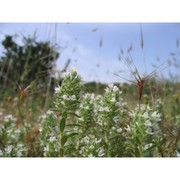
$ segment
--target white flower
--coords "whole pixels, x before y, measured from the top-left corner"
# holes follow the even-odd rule
[[[111,128],[113,132],[116,128],[114,127],[113,127]]]
[[[83,142],[86,144],[89,144],[89,136],[88,138],[87,136],[83,138],[82,141]]]
[[[63,101],[59,102],[63,105],[65,105],[65,102]]]
[[[49,110],[45,113],[48,115],[54,114],[53,113],[53,111]]]
[[[122,132],[122,128],[118,128],[120,129],[117,129],[117,132]]]
[[[22,154],[21,150],[18,150],[17,155],[17,157],[21,157],[22,155]]]
[[[70,71],[72,73],[76,73],[77,71],[78,70],[74,67],[72,67]]]
[[[76,100],[76,96],[74,95],[73,95],[69,98],[72,100]]]
[[[142,116],[147,119],[149,116],[148,112],[145,112]]]
[[[128,124],[126,128],[125,126],[125,130],[127,131],[130,131],[131,130],[129,125]]]
[[[177,150],[176,152],[176,156],[179,157],[180,157],[180,154]]]
[[[3,153],[1,149],[0,150],[0,156],[3,156]]]
[[[97,140],[97,137],[95,140],[95,144],[99,144],[100,143],[102,139]]]
[[[50,151],[49,150],[49,146],[48,144],[45,148],[44,146],[44,152]]]
[[[91,95],[91,99],[94,99],[95,98],[95,94],[92,93]]]
[[[125,104],[122,102],[116,102],[115,105],[121,107]]]
[[[118,116],[115,116],[113,119],[114,122],[117,123],[121,120],[120,119]]]
[[[145,123],[145,126],[150,127],[148,126],[152,126],[152,124],[150,120],[146,120],[148,121],[145,121],[144,125]]]
[[[6,147],[5,150],[7,154],[10,154],[12,150],[12,146],[10,145]]]
[[[104,148],[100,147],[102,148],[99,148],[98,156],[101,157],[105,154],[104,152]]]
[[[56,137],[55,136],[51,136],[49,139],[50,142],[52,142],[56,141]]]
[[[16,121],[16,118],[15,118],[10,114],[6,116],[5,115],[4,120],[6,122],[10,120],[15,121]]]
[[[114,85],[115,84],[110,84],[107,86],[111,89],[113,89]]]
[[[66,96],[68,95],[64,95],[61,97],[65,100],[69,100],[70,99]]]
[[[58,94],[60,91],[60,87],[59,84],[56,88],[55,86],[55,94]]]
[[[109,112],[110,112],[109,108],[106,106],[105,108],[104,106],[104,111]]]
[[[113,90],[115,92],[119,91],[119,89],[116,85],[115,87],[114,85]]]
[[[147,128],[146,133],[150,135],[151,135],[155,134],[152,132],[152,128],[148,127],[150,128]]]
[[[99,111],[101,112],[105,110],[104,109],[103,107],[99,107]]]
[[[18,148],[22,148],[23,146],[23,144],[18,144],[17,146]]]
[[[100,120],[99,118],[97,123],[101,126],[103,125],[103,123],[101,119]]]
[[[89,110],[90,109],[89,106],[82,107],[86,110]]]
[[[116,102],[116,100],[114,96],[110,101],[112,102]]]
[[[152,146],[154,144],[150,143],[148,145],[147,143],[144,147],[144,150],[146,150]]]
[[[152,117],[155,118],[156,121],[161,121],[161,115],[159,113],[158,114],[156,110],[154,113],[153,111]]]
[[[42,119],[46,119],[46,115],[42,115],[41,117]]]

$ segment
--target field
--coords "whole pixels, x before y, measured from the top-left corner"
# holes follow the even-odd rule
[[[0,121],[1,125],[0,134],[0,156],[3,157],[174,157],[179,156],[180,146],[180,123],[180,108],[179,99],[180,95],[179,88],[180,84],[171,84],[167,83],[154,99],[144,93],[142,102],[138,102],[136,91],[132,90],[134,85],[107,85],[92,83],[94,84],[83,84],[81,78],[74,69],[69,73],[67,73],[60,85],[56,85],[54,91],[49,98],[48,108],[44,108],[45,95],[41,94],[31,94],[31,89],[26,90],[19,92],[13,96],[6,96],[5,94],[1,97],[0,112]],[[135,92],[132,95],[131,91]],[[160,96],[162,94],[165,96]]]
[[[60,71],[55,71],[55,64],[60,54],[49,42],[39,42],[34,38],[23,38],[24,45],[18,45],[12,36],[6,36],[2,43],[5,49],[0,61],[0,150],[0,157],[180,157],[180,84],[177,77],[171,76],[167,78],[155,76],[159,69],[157,67],[153,73],[143,79],[140,75],[132,59],[123,59],[124,64],[129,68],[129,72],[134,75],[135,83],[123,83],[105,84],[94,82],[84,82],[77,70],[73,69],[69,70],[70,59]],[[173,61],[170,62],[179,69],[179,52],[175,53],[171,53]],[[129,56],[132,49],[131,45],[128,50]],[[121,49],[121,56],[124,54]]]

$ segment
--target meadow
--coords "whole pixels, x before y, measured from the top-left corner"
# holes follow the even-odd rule
[[[180,156],[180,90],[180,82],[166,79],[151,78],[143,88],[143,92],[138,92],[138,84],[120,83],[110,84],[94,83],[96,82],[84,83],[83,79],[75,69],[67,70],[68,64],[68,60],[64,72],[64,76],[60,80],[50,76],[44,68],[43,64],[47,56],[40,53],[52,50],[47,43],[32,43],[26,38],[26,49],[22,50],[23,47],[19,46],[12,41],[10,36],[3,42],[6,47],[10,46],[2,60],[9,63],[7,67],[5,63],[0,63],[1,70],[0,121],[0,157],[176,157]],[[46,59],[48,64],[50,59],[52,64],[59,54],[54,51],[52,55]],[[11,65],[6,57],[10,57],[18,62],[24,62],[24,64],[18,63]],[[44,49],[36,54],[36,49]],[[21,74],[19,67],[24,67]],[[49,70],[53,71],[53,64]],[[40,66],[42,69],[35,69]],[[17,73],[14,69],[18,69]],[[18,85],[26,85],[23,87]],[[37,61],[33,60],[36,57]]]
[[[0,120],[1,125],[0,132],[0,156],[3,157],[175,157],[179,156],[180,146],[180,115],[179,92],[179,87],[177,87],[176,92],[172,93],[171,91],[173,84],[165,89],[167,94],[165,99],[158,98],[150,99],[148,95],[144,95],[143,100],[139,105],[138,100],[132,103],[133,98],[137,98],[137,95],[133,94],[127,90],[129,87],[129,91],[133,89],[132,85],[126,85],[126,88],[116,84],[104,85],[102,90],[97,92],[97,88],[94,88],[94,92],[87,92],[88,85],[84,84],[78,72],[74,70],[66,74],[60,86],[56,85],[49,101],[49,107],[43,110],[43,96],[30,95],[30,89],[22,94],[17,94],[13,97],[7,96],[1,97]],[[178,83],[173,86],[180,86]]]

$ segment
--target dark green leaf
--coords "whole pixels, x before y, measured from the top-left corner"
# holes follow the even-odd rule
[[[60,122],[60,131],[62,134],[64,130],[66,125],[66,119],[64,118],[62,118]]]
[[[67,141],[68,138],[65,134],[61,139],[61,144],[62,148]]]
[[[78,135],[78,133],[72,133],[68,135],[68,138],[72,137],[76,135]]]

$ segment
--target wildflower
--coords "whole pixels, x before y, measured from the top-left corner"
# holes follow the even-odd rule
[[[17,152],[17,157],[21,157],[22,156],[22,152],[23,151],[19,150]]]
[[[179,157],[180,157],[180,154],[177,150],[176,152],[176,156]]]
[[[76,100],[76,96],[74,95],[73,95],[69,98],[72,100]]]
[[[116,100],[114,96],[110,101],[112,102],[116,102]]]
[[[107,106],[103,108],[103,111],[110,112],[109,108]]]
[[[70,99],[66,96],[68,95],[64,95],[61,97],[65,100],[69,100]]]
[[[110,84],[107,86],[111,89],[113,89],[114,85],[115,84]]]
[[[55,94],[58,94],[60,91],[60,87],[59,84],[56,88],[55,86]]]
[[[122,132],[122,128],[118,128],[120,129],[117,129],[117,132],[120,132],[118,133]]]
[[[128,124],[126,128],[125,126],[125,130],[127,131],[130,131],[131,130],[129,125]]]
[[[45,113],[48,115],[54,114],[53,113],[53,111],[49,110]]]
[[[43,147],[45,148],[43,149],[45,153],[49,151],[49,145],[45,146],[47,147]]]
[[[41,116],[42,119],[46,119],[46,115],[45,114]]]
[[[56,137],[55,136],[51,136],[49,139],[50,142],[52,142],[56,141]]]
[[[82,141],[83,142],[86,144],[89,144],[89,136],[88,138],[87,136],[83,138]]]
[[[6,116],[5,115],[4,120],[6,122],[10,120],[15,121],[16,121],[16,118],[15,118],[10,114]]]
[[[114,122],[116,123],[120,122],[120,118],[117,116],[116,115],[113,119]]]
[[[0,156],[3,156],[3,153],[1,149],[0,150]]]
[[[148,117],[149,119],[149,115],[148,112],[145,112],[142,116],[147,119]]]
[[[150,144],[146,144],[144,147],[144,150],[146,150],[150,148],[150,146],[151,148],[153,144],[152,143],[148,143]]]
[[[103,123],[101,119],[98,119],[97,123],[101,126],[103,125]]]
[[[12,146],[10,145],[6,147],[5,150],[7,154],[10,154],[12,150]]]
[[[101,157],[105,154],[104,151],[105,153],[104,148],[100,147],[102,148],[99,148],[98,156]]]
[[[145,126],[152,126],[152,124],[150,120],[146,120],[148,121],[145,121],[144,125],[145,123]]]
[[[152,132],[152,128],[148,127],[146,131],[147,134],[151,135],[155,134]]]
[[[155,118],[156,121],[161,121],[161,117],[159,113],[158,114],[156,110],[154,113],[153,111],[152,117]]]
[[[119,91],[119,89],[116,85],[115,87],[114,85],[113,90],[115,92]]]
[[[95,144],[99,144],[100,143],[102,139],[97,140],[97,137],[95,140]]]

